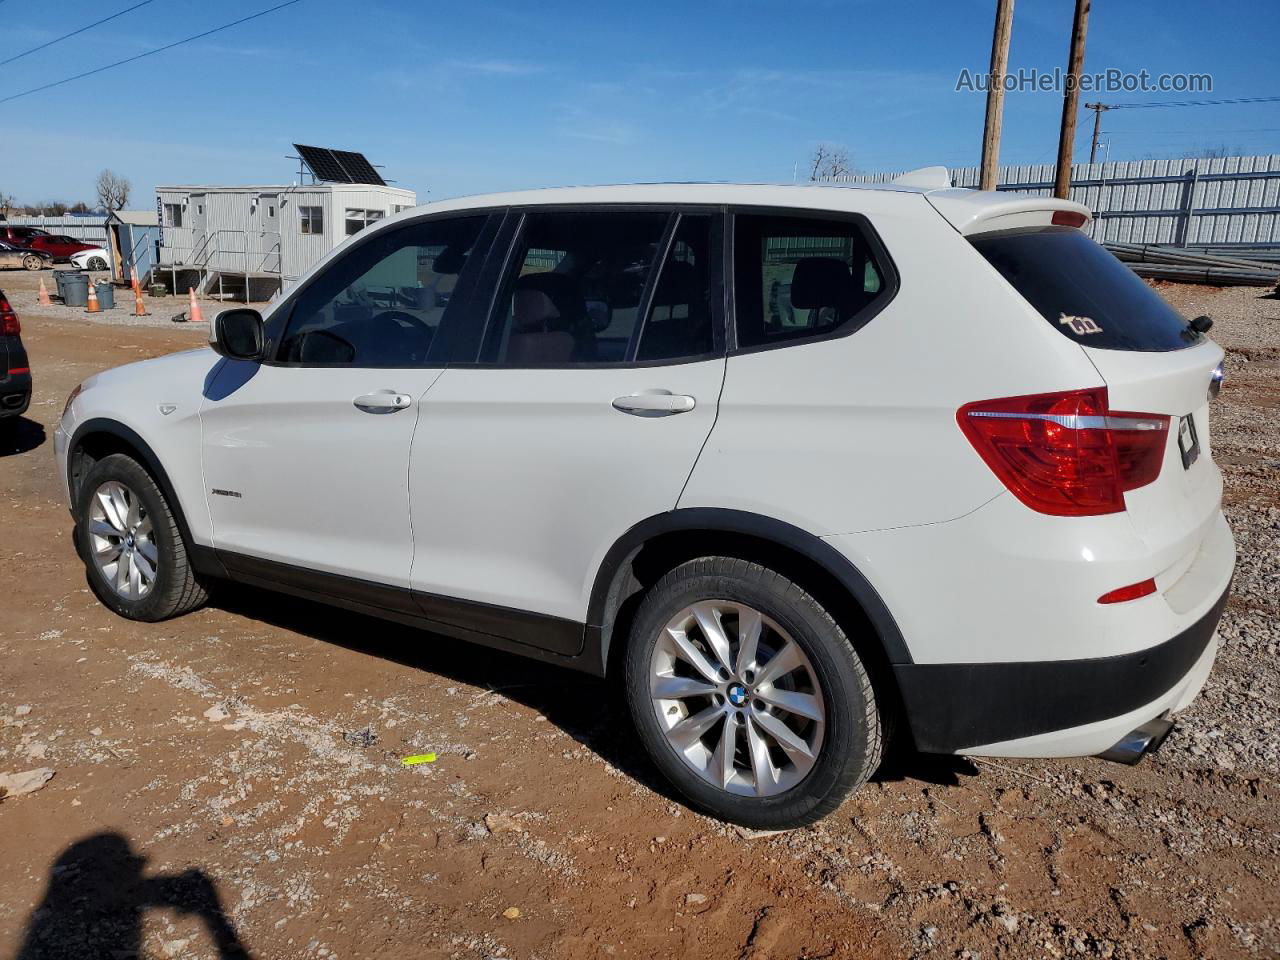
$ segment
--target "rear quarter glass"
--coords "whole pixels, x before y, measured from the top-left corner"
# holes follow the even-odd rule
[[[1196,345],[1204,340],[1165,300],[1110,253],[1075,227],[1028,227],[972,237],[973,247],[1052,325],[1071,340],[1092,348],[1142,352],[1168,352]]]

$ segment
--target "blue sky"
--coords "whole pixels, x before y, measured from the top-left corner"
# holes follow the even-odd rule
[[[873,171],[977,163],[985,95],[953,90],[961,68],[981,73],[988,64],[994,0],[906,4],[750,0],[671,3],[476,2],[453,4],[384,0],[304,0],[293,6],[196,43],[56,89],[0,105],[0,189],[23,201],[92,199],[94,176],[104,166],[128,176],[135,186],[134,207],[149,206],[156,183],[289,183],[297,165],[285,158],[295,141],[365,151],[393,179],[427,200],[507,188],[645,180],[789,180],[820,141],[846,146],[857,169]],[[1280,95],[1273,18],[1260,18],[1261,7],[1097,0],[1091,17],[1086,70],[1211,73],[1214,98]],[[0,97],[132,55],[271,6],[274,0],[154,0],[151,4],[87,33],[0,68]],[[1112,159],[1174,156],[1220,145],[1250,153],[1280,153],[1280,103],[1257,105],[1120,111],[1104,116]],[[0,0],[0,60],[131,5],[135,0],[61,0],[55,5]],[[1070,0],[1017,0],[1010,66],[1051,70],[1064,64],[1071,21]],[[1021,92],[1006,97],[1003,163],[1051,162],[1055,156],[1061,94]],[[1116,93],[1102,100],[1183,99],[1177,95]],[[1077,160],[1088,159],[1087,116],[1077,141]]]

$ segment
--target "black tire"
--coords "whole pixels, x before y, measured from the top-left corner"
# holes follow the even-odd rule
[[[99,257],[94,257],[89,260],[87,264],[88,269],[92,271],[101,271],[107,269],[107,265],[106,261]]]
[[[160,621],[195,610],[206,602],[207,594],[191,566],[186,547],[172,511],[152,477],[138,462],[123,454],[112,454],[95,463],[84,478],[78,491],[76,507],[76,547],[85,564],[90,585],[103,604],[127,619],[148,622]],[[159,554],[154,585],[142,597],[134,598],[122,597],[94,562],[89,530],[91,504],[97,490],[110,480],[123,484],[138,499],[145,514],[151,520],[152,538]]]
[[[650,589],[637,612],[626,653],[624,682],[631,715],[643,744],[656,765],[691,803],[716,817],[756,829],[785,829],[810,824],[833,812],[850,793],[864,784],[882,761],[883,733],[880,713],[867,670],[838,622],[798,584],[759,564],[728,557],[703,557],[684,563],[669,572]],[[825,730],[816,761],[805,777],[785,792],[763,797],[736,795],[702,778],[677,752],[660,725],[650,693],[651,657],[667,622],[693,603],[714,599],[751,606],[785,630],[808,657],[826,705]]]
[[[33,255],[29,255],[23,259],[23,267],[29,271],[37,271],[44,268],[46,262],[41,258]]]

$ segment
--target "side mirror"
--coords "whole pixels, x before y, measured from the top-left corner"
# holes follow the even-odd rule
[[[222,311],[215,316],[211,327],[210,345],[220,355],[233,360],[257,361],[264,359],[265,349],[264,321],[258,311],[246,308],[236,308]]]

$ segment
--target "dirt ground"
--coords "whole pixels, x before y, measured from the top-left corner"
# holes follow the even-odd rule
[[[1213,314],[1216,338],[1229,349],[1227,386],[1214,411],[1214,452],[1222,464],[1242,558],[1215,674],[1164,750],[1133,769],[1094,759],[1025,762],[923,757],[900,747],[876,779],[819,826],[772,836],[749,836],[690,811],[665,787],[636,744],[612,684],[302,601],[236,588],[205,610],[161,625],[130,623],[111,614],[89,593],[55,480],[51,433],[69,390],[95,370],[200,344],[207,330],[168,322],[181,303],[140,324],[35,305],[34,276],[5,272],[0,281],[22,318],[37,390],[30,413],[0,454],[0,775],[48,766],[56,772],[41,790],[0,801],[0,957],[518,958],[691,957],[1259,957],[1280,955],[1280,687],[1277,657],[1280,549],[1280,301],[1257,289],[1162,288],[1187,315]],[[429,751],[437,762],[404,768],[398,758]]]

